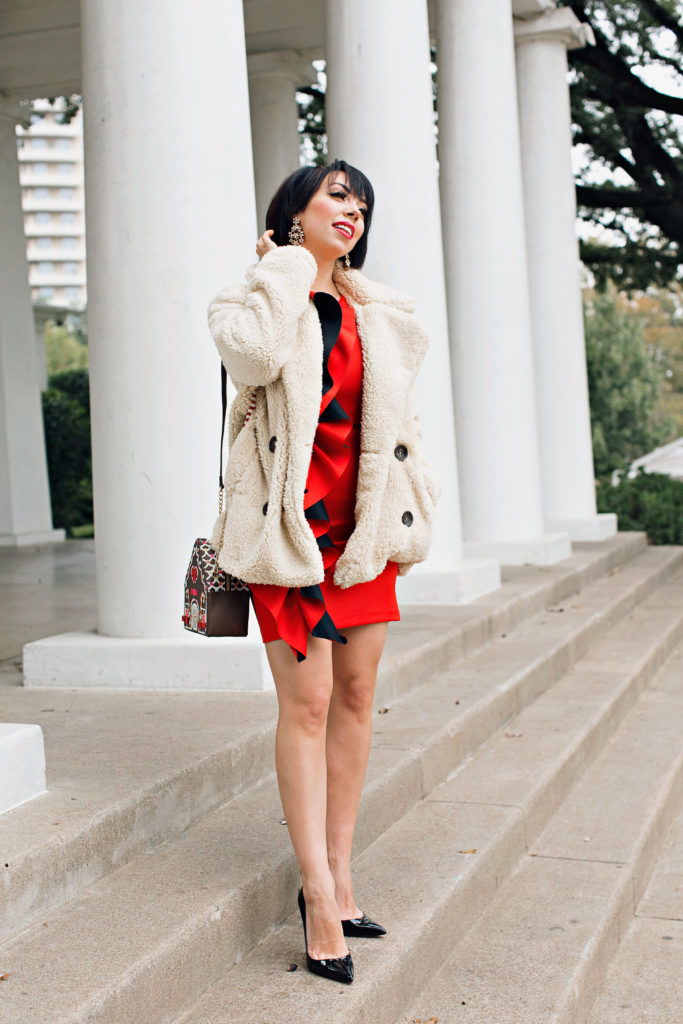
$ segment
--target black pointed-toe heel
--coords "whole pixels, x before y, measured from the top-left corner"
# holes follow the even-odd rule
[[[309,956],[306,933],[306,913],[305,900],[302,887],[298,894],[298,904],[302,919],[306,949],[306,959],[307,967],[310,972],[335,981],[347,984],[351,983],[354,977],[353,964],[350,953],[343,957],[317,960]]]
[[[377,923],[372,921],[364,914],[358,918],[342,920],[343,935],[347,937],[361,937],[370,938],[382,936],[386,934],[386,929]]]

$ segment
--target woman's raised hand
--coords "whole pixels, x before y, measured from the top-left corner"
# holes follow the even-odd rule
[[[267,252],[277,248],[277,244],[273,242],[271,237],[274,233],[273,229],[268,229],[259,238],[256,245],[256,251],[259,258],[262,258]]]

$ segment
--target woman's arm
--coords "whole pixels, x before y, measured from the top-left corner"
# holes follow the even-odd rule
[[[310,288],[316,276],[317,266],[314,257],[303,247],[283,246],[273,248],[264,255],[260,262],[246,272],[247,285],[231,285],[222,290],[211,302],[208,309],[209,327],[220,356],[234,382],[258,386],[268,384],[277,378],[296,341],[296,325],[308,305]]]

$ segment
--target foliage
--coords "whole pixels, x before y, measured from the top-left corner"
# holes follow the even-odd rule
[[[647,473],[641,468],[637,476],[631,480],[623,476],[615,488],[607,481],[603,481],[597,490],[597,503],[599,512],[616,512],[618,519],[619,529],[625,531],[645,531],[653,544],[683,544],[683,481],[658,473]]]
[[[595,472],[598,477],[626,467],[631,461],[672,437],[674,426],[671,419],[662,414],[661,398],[665,369],[648,354],[641,324],[623,307],[624,299],[613,290],[606,293],[598,293],[588,297],[585,306],[586,351]]]
[[[57,124],[69,125],[82,107],[82,97],[76,93],[68,96],[65,95],[47,98],[49,103],[53,107],[58,106],[55,120]],[[44,118],[44,113],[33,108],[32,100],[29,104],[30,115],[21,123],[22,128],[29,130],[31,126],[35,121]]]
[[[638,321],[641,328],[649,357],[664,370],[664,379],[662,391],[662,415],[673,419],[673,437],[683,437],[683,287],[678,284],[668,289],[649,288],[647,292],[634,294],[627,300],[625,296],[620,300],[628,305],[628,313]]]
[[[42,395],[44,425],[53,519],[54,527],[64,527],[71,536],[75,527],[93,522],[92,482],[90,428],[89,381],[87,370],[74,369],[53,374],[49,377],[48,388]]]
[[[46,366],[48,377],[59,372],[74,369],[87,369],[89,361],[87,346],[84,342],[83,327],[58,321],[48,321],[45,330],[45,340]]]
[[[325,95],[324,86],[318,85],[297,89],[297,99],[299,119],[299,131],[302,138],[305,159],[305,163],[317,166],[325,166],[327,162],[327,138],[325,120]]]
[[[571,98],[575,143],[583,145],[587,160],[576,181],[580,217],[599,231],[600,241],[583,241],[581,255],[601,288],[611,279],[624,289],[644,289],[651,283],[663,285],[674,279],[683,261],[683,96],[679,95],[683,79],[683,9],[677,0],[560,0],[593,29],[596,45],[568,51],[572,71]],[[615,242],[603,241],[607,228]],[[596,168],[604,180],[596,182]]]

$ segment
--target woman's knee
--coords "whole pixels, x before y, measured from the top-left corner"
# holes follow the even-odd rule
[[[364,717],[371,713],[375,684],[376,675],[374,671],[365,669],[354,672],[348,672],[334,678],[334,700],[349,713],[360,718]]]
[[[279,688],[278,695],[280,716],[308,732],[315,732],[323,730],[326,725],[331,695],[331,685],[321,684],[313,684],[308,686],[294,690],[286,687]]]

